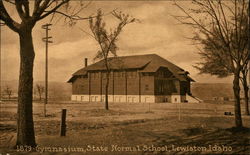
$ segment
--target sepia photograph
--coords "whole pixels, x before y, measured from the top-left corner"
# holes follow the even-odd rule
[[[250,32],[250,23],[249,0],[0,0],[0,155],[14,155],[19,154],[38,155],[42,154],[47,155],[154,155],[209,155],[220,154],[245,155],[250,154],[250,90],[250,48],[249,44]]]

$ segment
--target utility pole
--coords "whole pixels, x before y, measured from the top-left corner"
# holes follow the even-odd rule
[[[2,28],[1,27],[4,26],[4,23],[0,23],[0,98],[0,102],[2,102],[2,52],[1,48],[2,49],[1,43],[2,39],[1,41],[1,36]]]
[[[1,34],[2,28],[1,30],[2,23],[0,26],[0,102],[2,102],[2,88],[1,90],[2,82],[1,76],[2,70],[2,66],[1,65],[2,61],[1,54],[2,56],[2,52],[1,48],[2,50],[1,41],[2,41],[1,38]]]
[[[46,106],[48,102],[48,43],[52,43],[52,41],[48,39],[52,39],[52,37],[50,36],[48,36],[48,31],[52,29],[48,28],[53,25],[51,24],[46,24],[41,26],[43,27],[41,28],[45,29],[46,35],[47,36],[41,39],[45,42],[46,49],[45,52],[45,93],[44,108],[44,117],[46,117]]]

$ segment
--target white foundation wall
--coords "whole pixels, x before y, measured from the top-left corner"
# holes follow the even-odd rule
[[[114,95],[114,102],[126,102],[126,95]]]
[[[167,95],[161,96],[162,95],[158,95],[156,96],[155,97],[155,102],[158,103],[171,103],[171,95]]]
[[[89,95],[72,95],[71,98],[72,101],[81,101],[88,102],[89,100]]]
[[[109,102],[113,102],[114,100],[114,96],[112,95],[108,95],[108,100]],[[105,101],[105,95],[102,95],[101,97],[102,99],[98,101],[103,102]],[[100,96],[100,95],[99,94],[99,96]]]
[[[181,95],[171,95],[171,103],[181,103]]]
[[[101,100],[101,95],[90,95],[90,102],[100,102]]]
[[[76,98],[76,96],[78,95],[71,95],[71,101],[76,101],[77,96]]]
[[[163,102],[160,100],[164,99],[171,98],[171,101],[167,101],[173,103],[178,103],[183,102],[184,99],[188,100],[188,102],[194,102],[194,100],[191,101],[191,100],[192,99],[187,96],[175,95],[167,96],[163,96],[145,95],[140,95],[142,96],[136,95],[108,95],[109,101],[110,102],[120,102],[137,103],[141,102],[148,103],[158,103]],[[104,102],[105,100],[105,95],[72,95],[71,98],[72,101],[89,102]]]
[[[139,102],[139,95],[127,95],[127,102],[130,103],[135,103]]]
[[[150,103],[155,103],[156,102],[155,97],[154,95],[141,95],[141,102]]]
[[[141,102],[145,102],[150,103],[148,102],[154,103],[155,101],[155,96],[153,95],[140,95],[142,96],[136,95],[108,95],[108,98],[109,102],[122,102],[135,103],[139,103],[140,101],[140,96],[141,98]],[[72,94],[71,99],[72,101],[76,101],[89,102],[104,102],[105,100],[105,95],[73,95]]]
[[[186,95],[181,95],[181,102],[188,102],[186,98]]]

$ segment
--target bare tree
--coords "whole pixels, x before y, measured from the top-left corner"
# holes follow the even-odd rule
[[[32,31],[37,22],[42,20],[52,14],[52,20],[55,14],[59,14],[64,16],[66,21],[73,25],[75,20],[81,20],[89,18],[81,18],[78,14],[84,6],[80,4],[80,9],[73,11],[77,9],[70,9],[69,2],[72,0],[12,0],[0,0],[0,20],[4,22],[10,29],[18,34],[20,43],[20,67],[19,82],[18,91],[17,130],[17,138],[16,145],[26,145],[34,147],[36,145],[35,141],[34,126],[32,112],[32,101],[33,79],[33,68],[35,53],[33,44]],[[12,18],[9,14],[5,6],[8,2],[11,5],[15,8],[17,12],[21,22],[19,23]],[[62,8],[65,7],[65,9]]]
[[[249,54],[249,50],[247,50],[248,38],[248,34],[244,26],[246,20],[248,16],[248,6],[246,0],[240,0],[224,1],[220,0],[216,1],[210,0],[205,0],[201,1],[197,0],[192,0],[193,8],[188,9],[175,2],[175,6],[179,8],[184,14],[183,16],[174,16],[181,23],[190,26],[196,30],[192,39],[202,45],[206,44],[210,44],[214,49],[212,54],[209,53],[205,53],[206,57],[219,61],[219,65],[223,65],[227,71],[233,73],[234,78],[233,82],[233,86],[235,101],[235,123],[236,127],[243,127],[241,115],[240,100],[240,74],[242,70],[247,63],[247,59]],[[203,59],[204,62],[211,60],[209,59]],[[224,62],[226,62],[224,66]]]
[[[7,85],[4,90],[4,92],[8,97],[9,101],[10,100],[13,93],[12,89]]]
[[[233,75],[233,73],[228,67],[224,67],[229,63],[226,58],[226,55],[223,61],[219,59],[216,55],[216,53],[221,49],[215,49],[212,47],[208,47],[212,45],[208,42],[204,42],[205,46],[204,49],[199,52],[200,55],[204,62],[200,63],[197,63],[197,64],[193,66],[200,71],[200,74],[209,74],[214,75],[220,78],[222,78]],[[249,107],[248,103],[249,99],[248,93],[249,89],[247,79],[248,71],[248,67],[246,64],[242,69],[240,79],[244,90],[245,110],[245,115],[249,115]]]
[[[250,115],[249,110],[249,102],[248,104],[249,100],[249,95],[248,97],[249,93],[249,88],[247,80],[247,76],[249,71],[248,68],[247,64],[245,67],[244,66],[241,72],[242,77],[241,78],[241,82],[243,86],[244,92],[245,109],[245,115]]]
[[[36,89],[39,96],[39,99],[41,102],[42,96],[45,90],[43,85],[37,84],[36,85]]]
[[[102,15],[103,15],[101,10],[98,10],[97,15],[95,19],[91,18],[89,20],[89,24],[91,31],[93,35],[92,37],[97,41],[100,47],[100,49],[97,53],[94,59],[96,59],[103,60],[105,65],[106,71],[106,75],[105,96],[105,109],[107,110],[109,109],[108,102],[108,97],[109,81],[111,70],[109,61],[112,59],[108,58],[112,55],[117,57],[117,50],[118,48],[116,42],[117,44],[118,37],[126,25],[132,23],[136,21],[136,19],[131,17],[130,15],[122,13],[122,12],[117,13],[116,11],[113,11],[112,14],[115,18],[119,20],[119,24],[117,26],[113,31],[111,28],[110,32],[107,31],[105,25],[106,27],[106,22],[102,20]]]

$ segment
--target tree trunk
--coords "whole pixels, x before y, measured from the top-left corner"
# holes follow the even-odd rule
[[[234,73],[233,87],[235,99],[235,123],[236,127],[240,127],[239,128],[243,126],[242,123],[241,113],[240,102],[240,87],[239,83],[240,77],[239,79],[240,75],[240,71],[241,70],[237,69],[236,70]]]
[[[32,28],[27,28],[23,29],[19,32],[20,46],[20,68],[19,79],[18,96],[17,123],[17,138],[16,145],[25,145],[32,146],[32,147],[36,146],[35,139],[34,129],[32,105],[33,85],[33,65],[35,56],[33,44],[32,39]]]
[[[249,99],[248,92],[249,90],[247,80],[247,75],[245,74],[243,74],[243,80],[242,78],[243,82],[242,85],[243,83],[244,93],[245,107],[245,115],[249,115],[249,107],[248,103]]]
[[[108,110],[109,110],[108,101],[108,97],[109,83],[109,79],[110,75],[109,77],[110,73],[108,70],[106,73],[106,80],[107,78],[105,89],[106,93],[105,91],[105,109]]]

